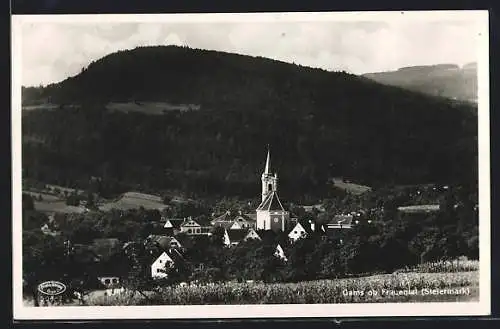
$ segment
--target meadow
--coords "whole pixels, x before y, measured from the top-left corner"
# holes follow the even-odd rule
[[[112,209],[127,210],[132,209],[136,209],[142,207],[148,210],[155,210],[153,209],[161,210],[167,207],[162,201],[160,197],[152,195],[134,192],[126,192],[121,197],[114,201],[106,203],[100,206],[99,209],[103,211],[108,211]]]
[[[347,182],[340,178],[333,178],[332,181],[334,186],[352,194],[356,195],[360,195],[367,192],[371,191],[371,187],[357,184],[349,182]]]
[[[110,111],[115,111],[128,113],[129,112],[138,112],[151,115],[162,115],[166,111],[182,111],[197,110],[201,107],[199,105],[191,104],[172,104],[165,102],[111,102],[106,105],[106,108]]]
[[[164,287],[155,292],[149,293],[147,298],[136,294],[130,295],[126,294],[111,296],[102,296],[89,299],[88,305],[100,306],[113,305],[195,305],[240,304],[319,304],[352,303],[403,302],[441,302],[472,301],[479,299],[479,278],[477,270],[468,272],[440,273],[396,273],[357,278],[323,280],[295,283],[240,283],[230,282],[210,285],[175,287]]]

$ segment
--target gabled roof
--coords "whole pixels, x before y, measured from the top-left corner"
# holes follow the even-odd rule
[[[237,222],[233,221],[218,221],[213,223],[213,225],[216,227],[223,227],[223,228],[228,230]]]
[[[188,218],[184,220],[181,225],[182,227],[186,226],[190,226],[188,224],[192,223],[196,226],[201,226],[197,221],[191,218]]]
[[[251,218],[248,214],[236,213],[236,214],[229,212],[231,211],[226,211],[225,213],[211,220],[211,224],[214,225],[217,223],[224,222],[232,222],[236,221],[241,222],[243,221],[252,222],[256,220],[255,215],[251,214],[254,216],[252,217]]]
[[[329,225],[351,225],[354,217],[351,215],[336,215],[330,219],[326,224]]]
[[[236,242],[241,242],[247,235],[249,231],[248,229],[236,229],[234,230],[227,230],[228,235],[231,243]]]
[[[180,218],[167,218],[164,225],[162,226],[165,228],[173,228],[177,229],[181,227],[181,226],[184,221],[184,219]]]
[[[230,211],[226,211],[226,212],[219,216],[215,218],[211,221],[212,224],[216,222],[225,221],[230,221],[232,217],[232,215]]]
[[[277,191],[270,192],[267,196],[261,203],[257,209],[258,210],[275,211],[273,210],[280,211],[284,211],[284,209],[280,201],[276,192]]]
[[[173,240],[176,240],[180,245],[180,241],[177,239],[176,238],[164,235],[149,235],[146,240],[145,242],[148,243],[148,242],[157,243],[160,247],[165,248],[170,248],[170,245]]]
[[[184,257],[178,250],[174,249],[167,249],[169,250],[162,251],[154,255],[152,262],[153,263],[164,253],[166,253],[172,260],[175,263],[179,262],[184,260]]]
[[[289,234],[295,230],[301,227],[302,228],[303,228],[306,233],[309,234],[313,233],[313,231],[311,227],[311,223],[305,222],[298,222],[288,231],[288,235]]]
[[[255,222],[256,222],[257,216],[255,213],[250,213],[252,214],[245,214],[245,215],[248,219],[248,221]]]
[[[249,236],[253,235],[256,237],[252,237],[257,239],[259,240],[263,240],[262,239],[260,236],[254,229],[250,228],[251,229],[248,229],[247,233],[244,238],[245,240],[249,238],[252,238]]]

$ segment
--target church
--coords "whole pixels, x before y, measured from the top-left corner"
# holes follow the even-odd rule
[[[256,230],[262,230],[285,231],[287,228],[290,217],[289,212],[284,209],[278,197],[278,177],[277,173],[271,173],[270,151],[268,150],[267,157],[264,171],[261,177],[262,191],[261,202],[256,211]]]

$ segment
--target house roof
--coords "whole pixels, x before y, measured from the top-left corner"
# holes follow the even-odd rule
[[[257,236],[260,241],[261,239],[260,235],[253,229],[251,227],[249,230],[248,228],[247,235],[246,233],[245,238],[252,232]]]
[[[276,192],[277,191],[272,191],[274,192],[269,193],[266,197],[261,203],[257,209],[258,210],[264,210],[268,211],[279,210],[284,211],[284,209],[282,205]]]
[[[225,229],[230,229],[235,223],[235,221],[218,221],[213,223],[213,225],[216,227],[223,227]]]
[[[198,221],[193,219],[193,218],[189,217],[191,218],[188,218],[184,219],[181,225],[182,227],[185,226],[189,226],[188,224],[192,222],[193,223],[197,226],[201,226],[198,222]]]
[[[248,219],[250,221],[255,222],[257,218],[257,215],[254,213],[250,213],[252,214],[245,214],[245,215]]]
[[[335,216],[330,219],[330,220],[326,222],[326,224],[333,225],[349,225],[351,224],[354,217],[351,215],[335,215]]]
[[[252,222],[256,220],[256,215],[249,216],[249,214],[236,213],[231,213],[230,211],[226,211],[225,213],[211,220],[211,225],[216,225],[216,223],[225,222],[236,222],[234,221],[241,222]]]
[[[306,233],[309,234],[313,233],[313,231],[311,227],[311,223],[307,222],[297,222],[297,224],[292,227],[288,232],[289,233],[293,232],[298,226],[299,225],[303,228]]]
[[[229,221],[231,220],[233,215],[232,215],[230,211],[229,210],[227,211],[221,215],[220,215],[212,220],[211,222],[213,223],[223,221]]]
[[[163,227],[166,228],[173,228],[178,229],[184,221],[184,219],[174,218],[166,218],[165,223]]]
[[[150,242],[157,243],[160,247],[165,248],[169,248],[172,241],[172,240],[176,240],[179,242],[178,240],[173,237],[168,236],[164,235],[149,235],[146,240],[146,242]]]
[[[154,262],[164,253],[165,253],[171,258],[174,263],[185,260],[184,259],[184,256],[176,249],[166,249],[168,250],[161,251],[154,255],[152,262]]]
[[[230,242],[239,242],[243,240],[245,238],[249,231],[248,229],[236,229],[232,230],[227,230]]]

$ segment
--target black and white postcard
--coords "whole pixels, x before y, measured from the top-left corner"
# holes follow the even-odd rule
[[[148,319],[404,316],[488,315],[490,311],[489,38],[487,11],[432,11],[424,12],[372,12],[220,14],[12,16],[13,273],[14,319]]]

